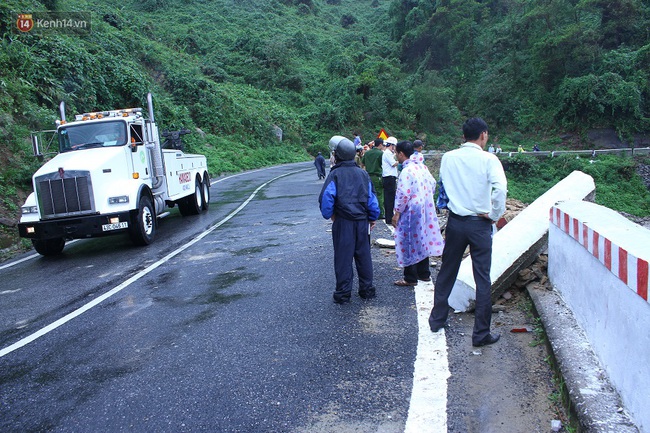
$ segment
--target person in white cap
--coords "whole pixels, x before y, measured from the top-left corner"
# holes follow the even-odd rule
[[[385,221],[387,225],[391,225],[392,221],[397,183],[398,169],[397,170],[398,162],[395,158],[395,147],[397,143],[397,139],[391,135],[385,141],[386,147],[382,159],[382,185],[384,193],[384,211]]]

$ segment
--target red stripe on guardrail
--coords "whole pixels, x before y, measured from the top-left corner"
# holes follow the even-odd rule
[[[638,259],[637,268],[637,293],[644,299],[648,302],[648,283],[649,269],[648,262],[642,259]]]
[[[648,261],[635,256],[592,229],[585,224],[554,206],[549,210],[550,222],[574,239],[589,252],[591,246],[591,253],[597,259],[611,272],[644,300],[648,302],[649,274],[649,265]],[[612,259],[616,260],[615,267]],[[582,230],[579,229],[582,224]]]

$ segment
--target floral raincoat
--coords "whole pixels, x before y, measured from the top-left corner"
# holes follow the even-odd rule
[[[398,179],[395,203],[395,210],[401,214],[399,221],[394,233],[397,262],[400,267],[413,265],[430,256],[440,256],[443,250],[444,242],[440,230],[434,202],[434,197],[436,182],[424,163],[419,158],[406,160]]]

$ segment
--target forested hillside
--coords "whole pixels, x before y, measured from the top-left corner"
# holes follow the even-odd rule
[[[624,140],[639,131],[649,131],[648,106],[650,91],[650,10],[647,1],[635,0],[214,0],[4,0],[0,5],[0,129],[4,143],[0,164],[0,209],[17,212],[15,200],[29,185],[29,177],[38,164],[32,156],[28,132],[53,127],[59,101],[65,100],[69,113],[144,105],[146,92],[152,91],[158,120],[163,128],[187,127],[194,132],[184,138],[191,150],[207,154],[213,174],[308,158],[317,150],[325,150],[329,136],[359,131],[364,139],[371,139],[381,127],[401,138],[424,137],[432,147],[449,147],[458,137],[462,118],[475,114],[485,118],[505,149],[527,139],[558,144],[556,138],[569,131],[576,137],[591,127],[614,127]],[[92,26],[89,31],[35,30],[21,33],[16,27],[17,15],[41,11],[90,12]],[[280,143],[273,132],[279,127],[284,133]]]
[[[449,105],[471,113],[483,113],[494,125],[527,132],[559,127],[577,130],[592,127],[613,127],[626,139],[635,132],[648,130],[648,100],[650,88],[650,15],[647,1],[633,0],[560,0],[538,1],[519,0],[465,1],[408,0],[393,3],[390,13],[394,22],[394,37],[400,42],[400,55],[406,70],[419,73],[417,88],[425,98],[439,99],[438,94],[450,94]]]

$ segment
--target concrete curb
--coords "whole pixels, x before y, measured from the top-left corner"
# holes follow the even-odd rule
[[[640,433],[623,408],[620,397],[609,381],[606,373],[592,349],[583,330],[579,326],[573,314],[556,290],[536,289],[530,288],[528,292],[541,319],[559,370],[569,395],[572,410],[577,416],[581,432],[616,433]]]

